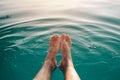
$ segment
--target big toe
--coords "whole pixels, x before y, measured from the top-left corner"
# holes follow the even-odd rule
[[[70,47],[72,43],[71,40],[71,39],[69,35],[67,35],[65,36],[66,42],[67,42]]]
[[[61,41],[65,41],[65,38],[66,34],[62,34],[61,37]]]

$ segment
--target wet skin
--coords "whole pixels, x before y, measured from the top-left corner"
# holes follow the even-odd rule
[[[50,77],[53,70],[57,67],[56,56],[58,52],[59,48],[61,50],[62,54],[62,60],[60,62],[59,67],[62,72],[63,72],[65,80],[80,80],[80,79],[76,71],[75,70],[74,66],[72,61],[71,54],[70,50],[71,46],[72,43],[70,38],[69,35],[63,34],[61,36],[57,34],[55,35],[53,35],[50,40],[50,44],[48,53],[44,62],[43,66],[36,76],[33,80],[50,80]]]

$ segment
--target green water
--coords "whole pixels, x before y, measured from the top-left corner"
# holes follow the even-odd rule
[[[50,36],[57,33],[58,34],[66,33],[70,35],[73,43],[71,52],[75,68],[82,80],[120,80],[120,1],[118,0],[62,0],[1,0],[0,3],[0,80],[32,80],[36,74],[41,68],[48,50]],[[53,73],[50,80],[63,80],[64,76],[58,67]],[[61,58],[61,52],[59,52],[57,56],[57,61],[59,62]]]

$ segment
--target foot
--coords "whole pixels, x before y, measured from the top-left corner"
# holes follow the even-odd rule
[[[67,70],[65,69],[69,66],[73,66],[71,55],[70,51],[71,45],[72,44],[71,39],[68,35],[64,34],[63,33],[61,37],[60,48],[62,52],[62,59],[60,63],[60,68],[63,72]]]
[[[50,40],[50,46],[48,47],[50,47],[45,61],[45,64],[50,67],[51,70],[55,69],[57,65],[56,60],[56,56],[58,52],[60,45],[60,37],[57,33],[56,35],[53,35]]]

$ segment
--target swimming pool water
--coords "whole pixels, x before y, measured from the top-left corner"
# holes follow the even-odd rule
[[[50,37],[54,34],[59,34],[66,33],[70,35],[72,39],[72,48],[71,52],[75,68],[82,80],[120,80],[120,0],[19,0],[1,0],[0,3],[0,80],[32,80],[36,74],[41,68],[48,50],[49,46],[49,41]],[[64,80],[63,75],[61,71],[57,68],[53,73],[50,80]],[[57,58],[58,64],[61,59],[61,52],[59,52]]]

